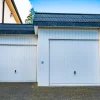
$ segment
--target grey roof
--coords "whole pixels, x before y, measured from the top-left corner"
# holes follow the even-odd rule
[[[34,26],[30,24],[0,24],[0,34],[35,34],[34,31]]]
[[[100,14],[82,14],[68,13],[40,13],[36,12],[35,15],[33,24],[39,26],[88,26],[91,27],[89,26],[94,27],[100,27]]]

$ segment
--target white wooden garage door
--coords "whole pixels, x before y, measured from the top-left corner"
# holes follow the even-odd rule
[[[63,40],[50,40],[50,85],[56,85],[73,84],[91,84],[98,83],[99,81],[99,75],[98,58],[98,41],[94,39],[95,40],[88,40],[82,39],[84,40],[78,39],[80,40],[75,39],[69,40],[64,39],[66,40],[61,39]]]
[[[36,82],[36,56],[37,50],[36,45],[32,44],[34,43],[34,37],[26,36],[1,36],[0,39],[1,39],[0,42],[0,82]]]

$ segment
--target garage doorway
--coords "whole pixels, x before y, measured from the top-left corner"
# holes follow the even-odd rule
[[[60,85],[77,84],[90,84],[99,83],[99,69],[98,52],[98,40],[94,39],[64,39],[66,40],[60,39],[54,39],[50,40],[50,85]]]
[[[1,36],[0,39],[0,82],[36,82],[37,80],[37,74],[36,76],[37,72],[36,68],[37,66],[37,46],[35,42],[35,38],[34,36],[22,35],[12,36],[12,35],[10,36]]]

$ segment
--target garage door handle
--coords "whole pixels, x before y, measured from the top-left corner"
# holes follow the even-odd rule
[[[16,74],[16,69],[15,72]]]
[[[74,75],[76,75],[76,71],[74,71]]]

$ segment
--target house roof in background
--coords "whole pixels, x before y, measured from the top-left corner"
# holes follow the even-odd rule
[[[15,3],[14,0],[11,0],[12,3],[18,16],[21,23],[22,23],[22,21],[19,13]]]
[[[36,34],[34,32],[34,28],[32,24],[0,24],[0,34]]]
[[[100,14],[84,14],[70,13],[44,13],[36,12],[35,15],[33,24],[36,26],[77,26],[92,27],[100,27]]]
[[[13,15],[15,20],[16,20],[17,23],[21,24],[22,22],[21,18],[18,11],[15,3],[14,0],[5,0],[5,1],[7,4],[10,10]]]

